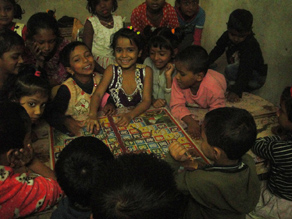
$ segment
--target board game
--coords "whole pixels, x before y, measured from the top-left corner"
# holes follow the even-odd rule
[[[114,124],[119,115],[111,116],[103,116],[99,117],[100,129],[99,135],[94,135],[86,131],[86,127],[82,129],[82,136],[93,136],[103,141],[109,148],[114,155],[118,155],[123,153],[145,151],[148,153],[154,153],[163,159],[166,155],[169,144],[174,141],[178,141],[187,148],[194,148],[203,159],[208,163],[207,159],[203,155],[200,150],[166,109],[162,108],[163,109],[157,109],[149,110],[137,117],[133,119],[127,127],[118,127]],[[51,131],[51,160],[52,162],[51,166],[53,167],[58,158],[59,154],[66,145],[75,138],[62,133],[52,128]]]

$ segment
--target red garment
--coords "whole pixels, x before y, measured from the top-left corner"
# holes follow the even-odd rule
[[[142,32],[147,25],[154,26],[151,22],[147,19],[146,10],[147,7],[145,2],[144,2],[133,10],[132,13],[131,18],[131,22],[132,26]],[[174,28],[179,27],[179,23],[178,20],[177,15],[174,9],[170,4],[165,2],[165,4],[162,10],[163,10],[163,17],[159,25],[159,27],[163,27]]]
[[[200,47],[201,43],[201,38],[203,30],[203,29],[196,28],[194,32],[194,45],[199,45]]]
[[[21,174],[17,173],[14,173],[13,169],[7,166],[0,166],[0,215],[1,219],[7,219],[26,216],[32,213],[43,211],[51,207],[57,203],[63,196],[63,192],[57,182],[56,180],[48,179],[38,175],[34,177],[29,176],[25,173]]]

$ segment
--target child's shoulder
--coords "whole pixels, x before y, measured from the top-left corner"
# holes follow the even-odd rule
[[[137,69],[145,69],[147,66],[148,65],[142,64],[137,63],[136,66]]]

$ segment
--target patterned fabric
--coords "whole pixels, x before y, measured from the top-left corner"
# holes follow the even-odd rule
[[[154,26],[151,22],[147,19],[146,10],[147,7],[145,2],[144,2],[133,10],[131,17],[131,22],[132,26],[142,32],[147,25]],[[178,19],[176,13],[174,9],[170,4],[165,2],[165,4],[162,10],[163,10],[163,17],[158,27],[165,27],[174,28],[179,27]]]
[[[46,61],[45,62],[44,69],[45,69],[49,79],[51,86],[53,86],[61,84],[67,79],[68,75],[65,68],[64,67],[59,61],[59,54],[64,47],[68,44],[69,44],[69,41],[64,39],[58,39],[60,40],[56,45],[56,50],[54,56],[50,59]],[[24,59],[24,63],[27,64],[36,64],[36,59],[33,55],[31,51],[26,46],[25,52],[23,57]]]
[[[143,90],[143,86],[145,74],[145,65],[137,64],[136,63],[135,77],[135,81],[137,86],[135,90],[132,94],[126,94],[123,88],[122,89],[123,83],[122,70],[120,66],[114,65],[113,68],[113,76],[112,81],[108,89],[109,89],[110,94],[114,101],[117,108],[135,106],[141,102],[142,100]]]
[[[267,187],[273,194],[285,199],[292,201],[292,138],[285,140],[281,140],[279,136],[267,136],[269,137],[260,138],[256,140],[256,144],[252,147],[252,151],[257,155],[262,158],[266,159],[270,161],[270,168],[268,182]]]
[[[114,26],[110,29],[102,25],[99,20],[97,16],[92,16],[87,19],[91,22],[94,32],[92,46],[92,52],[97,62],[104,68],[111,64],[114,64],[115,60],[112,49],[110,48],[111,38],[112,34],[113,34],[123,27],[123,20],[121,16],[117,16],[113,15]]]
[[[101,78],[102,78],[100,74],[95,74],[93,78],[94,82],[94,87],[91,94],[89,94],[82,90],[76,83],[73,78],[70,78],[66,80],[62,85],[66,85],[69,91],[71,96],[67,110],[65,114],[65,115],[69,115],[73,117],[74,119],[78,121],[82,121],[86,120],[89,112],[90,101],[93,94],[96,89],[96,88],[100,82]]]
[[[17,22],[16,24],[15,22],[11,28],[11,30],[15,32],[19,35],[25,40],[26,40],[27,26],[25,24],[19,23]]]
[[[5,166],[0,166],[0,214],[1,219],[7,219],[26,216],[32,213],[43,211],[48,209],[56,204],[62,197],[63,193],[57,182],[51,179],[47,179],[43,177],[38,175],[34,177],[30,176],[26,173],[20,174],[14,173],[13,169],[9,167]]]

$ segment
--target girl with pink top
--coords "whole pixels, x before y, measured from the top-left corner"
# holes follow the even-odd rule
[[[200,138],[200,127],[198,121],[194,120],[193,116],[185,105],[188,104],[193,105],[195,104],[202,108],[207,108],[210,110],[225,106],[225,100],[226,82],[225,77],[221,74],[208,68],[208,55],[205,49],[200,46],[189,46],[175,57],[175,65],[177,73],[173,81],[171,95],[170,106],[172,115],[177,119],[183,121],[187,126],[187,131],[192,137],[197,139]]]

